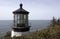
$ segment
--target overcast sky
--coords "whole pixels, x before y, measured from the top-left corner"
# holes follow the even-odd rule
[[[22,3],[23,4],[23,8],[28,11],[30,12],[29,15],[29,20],[48,20],[52,19],[53,15],[55,18],[59,18],[60,16],[60,0],[0,0],[0,20],[12,20],[13,18],[13,13],[12,12],[20,7],[19,4]]]

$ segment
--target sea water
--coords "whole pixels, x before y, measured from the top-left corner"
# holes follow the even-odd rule
[[[29,32],[33,32],[39,30],[46,28],[50,23],[50,20],[29,20],[29,24],[31,27]],[[5,34],[6,32],[11,31],[11,27],[13,26],[13,20],[0,20],[0,36],[6,35]]]

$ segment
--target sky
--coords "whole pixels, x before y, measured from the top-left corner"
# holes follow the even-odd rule
[[[23,4],[23,8],[28,11],[30,12],[29,15],[29,20],[51,20],[54,15],[55,18],[59,18],[60,16],[60,0],[0,0],[0,20],[13,20],[13,13],[12,12],[20,7],[21,6],[19,6],[21,2]]]

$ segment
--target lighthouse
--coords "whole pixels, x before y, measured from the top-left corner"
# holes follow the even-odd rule
[[[24,9],[23,8],[23,4],[20,4],[20,8],[14,11],[13,12],[14,17],[12,29],[11,33],[11,37],[17,36],[15,37],[22,36],[24,34],[29,32],[30,28],[28,21],[28,16],[29,12]]]

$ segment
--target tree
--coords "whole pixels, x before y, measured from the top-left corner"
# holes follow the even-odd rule
[[[58,18],[57,23],[59,26],[60,22],[60,18]]]
[[[54,27],[56,23],[56,20],[54,16],[53,15],[52,24]]]

